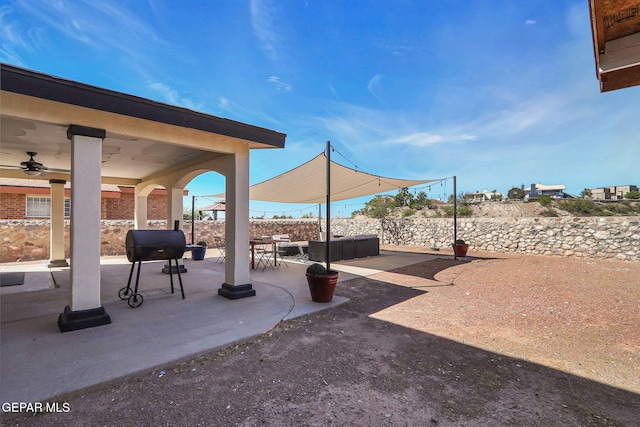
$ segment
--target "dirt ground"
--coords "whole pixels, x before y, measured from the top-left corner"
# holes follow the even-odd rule
[[[338,284],[337,294],[351,298],[349,302],[330,310],[284,322],[266,334],[235,345],[59,399],[69,404],[69,412],[25,415],[5,420],[5,425],[36,426],[68,425],[83,426],[510,426],[638,426],[640,418],[640,263],[530,256],[475,254],[464,260],[438,259]]]

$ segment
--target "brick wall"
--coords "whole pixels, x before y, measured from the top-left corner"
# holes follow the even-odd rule
[[[0,218],[5,219],[20,219],[25,218],[26,208],[26,199],[24,194],[0,193]]]
[[[107,219],[131,219],[134,217],[135,199],[134,194],[128,193],[123,193],[119,199],[114,199],[110,200],[108,214]],[[147,203],[149,204],[150,198],[149,198]],[[151,219],[158,219],[156,218],[148,218]]]
[[[101,220],[134,219],[134,212],[135,198],[133,193],[120,193],[115,196],[105,197],[101,198]],[[26,219],[26,199],[27,195],[23,194],[7,193],[0,193],[0,219]],[[161,220],[167,217],[167,196],[160,191],[149,195],[147,199],[148,220]],[[49,197],[49,193],[42,195],[45,197]]]
[[[148,219],[153,220],[159,220],[167,218],[167,196],[160,194],[153,194],[153,193],[148,196],[147,200],[147,215]],[[133,210],[132,212],[132,218],[133,216]]]
[[[119,198],[112,198],[106,199],[106,204],[104,208],[106,211],[106,216],[103,212],[103,219],[117,220],[122,219],[134,219],[135,197],[134,192],[126,190],[121,193]],[[147,198],[147,218],[150,220],[161,220],[166,218],[167,214],[167,200],[166,191],[162,190],[154,190]]]

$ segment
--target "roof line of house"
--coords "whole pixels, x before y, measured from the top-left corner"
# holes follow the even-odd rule
[[[0,63],[0,79],[2,83],[1,89],[5,91],[117,114],[223,135],[264,144],[279,148],[284,148],[286,134],[279,132],[195,111],[185,108],[162,103],[135,96],[65,79],[6,64]]]

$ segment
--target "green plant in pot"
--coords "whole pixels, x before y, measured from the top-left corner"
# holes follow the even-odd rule
[[[197,246],[193,248],[191,252],[192,258],[194,260],[202,260],[205,258],[207,246],[207,242],[205,241],[200,241],[196,243]]]
[[[462,239],[457,239],[452,245],[456,257],[466,257],[469,245]]]
[[[314,263],[307,268],[306,273],[307,280],[312,300],[315,302],[320,302],[324,303],[332,301],[339,274],[337,271],[331,270],[327,271],[323,265],[318,263]]]

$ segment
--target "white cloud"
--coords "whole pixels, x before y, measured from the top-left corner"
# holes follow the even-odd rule
[[[149,82],[148,87],[154,92],[160,95],[163,100],[167,103],[172,105],[181,106],[193,110],[200,111],[203,107],[203,103],[197,103],[190,99],[181,97],[178,92],[174,89],[163,83],[159,82]]]
[[[508,107],[496,112],[489,112],[468,124],[468,129],[471,129],[471,133],[475,134],[482,138],[500,136],[511,136],[534,130],[538,132],[550,131],[553,129],[589,114],[590,108],[588,103],[584,102],[584,93],[577,91],[566,90],[566,91],[543,94],[533,98],[511,103]]]
[[[376,74],[375,76],[371,78],[367,86],[367,90],[377,99],[381,101],[383,100],[377,95],[376,91],[380,83],[384,76],[384,75],[380,74]]]
[[[96,2],[54,1],[42,3],[22,0],[18,0],[18,4],[29,14],[37,18],[44,23],[49,30],[54,29],[67,37],[96,48],[102,49],[106,46],[110,46],[127,53],[138,60],[148,49],[155,49],[163,45],[167,47],[167,43],[160,38],[153,27],[149,25],[134,12],[120,5],[116,6],[108,2]]]
[[[229,100],[226,98],[222,96],[221,95],[218,99],[218,106],[222,109],[227,109],[229,106]]]
[[[274,60],[278,59],[278,51],[281,40],[279,34],[276,30],[274,22],[277,22],[276,17],[276,12],[275,7],[270,0],[251,0],[250,7],[251,21],[255,34],[259,41],[261,48],[269,59]]]
[[[534,20],[528,19],[530,20],[526,20],[525,23],[527,25],[535,25],[537,22]]]
[[[0,39],[2,42],[0,45],[0,59],[4,62],[12,63],[17,65],[22,63],[18,51],[22,49],[30,49],[29,44],[25,41],[18,25],[15,21],[11,21],[9,17],[13,11],[11,8],[4,6],[0,8]]]
[[[339,95],[337,91],[331,82],[328,83],[328,88],[330,92],[331,92],[334,97],[339,98]]]
[[[288,92],[292,91],[292,86],[289,84],[281,81],[279,77],[275,76],[271,76],[267,78],[267,82],[271,83],[278,91],[283,91]]]
[[[386,143],[411,145],[418,147],[427,147],[445,143],[464,142],[476,140],[476,136],[469,134],[456,134],[458,133],[447,134],[424,132],[409,133],[411,134],[402,135],[386,141]]]

